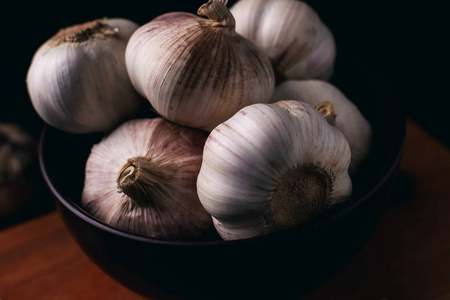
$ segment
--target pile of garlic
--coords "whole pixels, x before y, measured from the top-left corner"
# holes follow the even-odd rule
[[[342,92],[326,81],[332,75],[336,50],[333,35],[310,6],[298,0],[239,0],[231,9],[227,9],[227,0],[210,0],[198,9],[197,15],[181,12],[172,12],[161,15],[142,26],[125,19],[101,19],[63,29],[38,49],[27,74],[27,86],[31,100],[38,114],[51,126],[72,133],[104,132],[104,138],[92,148],[86,164],[85,181],[82,197],[82,206],[100,221],[125,231],[164,240],[241,239],[264,235],[311,221],[328,209],[348,199],[352,191],[351,173],[357,170],[370,151],[371,127],[356,107]],[[147,99],[159,116],[155,118],[136,119],[142,99]]]

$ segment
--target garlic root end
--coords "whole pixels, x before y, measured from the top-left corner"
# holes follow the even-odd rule
[[[265,217],[266,223],[270,226],[274,226],[279,229],[283,229],[290,228],[310,220],[318,215],[326,209],[329,205],[333,188],[333,176],[328,172],[320,167],[310,164],[298,166],[286,172],[278,182],[271,196],[270,206],[268,209],[268,213]]]

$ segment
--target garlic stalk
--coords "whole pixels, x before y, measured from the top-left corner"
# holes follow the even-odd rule
[[[198,8],[198,14],[206,18],[183,12],[173,12],[164,14],[141,26],[131,37],[126,50],[126,64],[132,83],[140,94],[147,98],[153,107],[161,116],[176,123],[209,131],[230,117],[242,107],[256,102],[268,102],[273,91],[275,82],[274,75],[269,59],[250,42],[236,33],[234,19],[223,0],[212,0]]]
[[[137,24],[129,20],[117,18],[109,19],[104,18],[62,29],[55,35],[43,44],[35,53],[28,71],[26,80],[30,99],[36,111],[45,122],[61,130],[74,133],[103,132],[109,131],[123,121],[132,117],[137,111],[142,99],[132,86],[127,73],[125,63],[125,53],[126,45],[132,33],[138,28]]]
[[[329,116],[330,122],[344,134],[349,143],[352,155],[351,162],[349,168],[349,173],[353,174],[357,171],[368,156],[371,148],[372,134],[372,128],[370,124],[355,104],[350,100],[336,87],[330,83],[320,80],[289,80],[276,86],[272,99],[273,102],[284,100],[297,100],[308,103],[313,106],[319,106],[318,110],[330,110],[330,106],[324,105],[325,102],[332,104],[332,112],[328,111],[327,114],[334,114],[334,116]]]
[[[333,34],[321,20],[317,13],[306,2],[294,0],[238,0],[230,9],[236,20],[236,31],[243,36],[253,42],[268,55],[281,81],[285,79],[307,79],[314,78],[328,80],[333,72],[336,53],[336,47]]]
[[[125,122],[92,148],[86,164],[85,181],[82,197],[82,204],[85,209],[100,220],[119,229],[141,235],[168,240],[182,240],[205,239],[215,233],[210,216],[204,209],[198,199],[196,191],[196,181],[202,158],[203,147],[207,134],[203,131],[177,125],[160,118],[154,119],[138,119]]]
[[[272,104],[253,104],[242,109],[227,121],[217,126],[210,134],[205,144],[202,164],[197,181],[197,189],[200,201],[212,216],[216,229],[224,240],[240,239],[259,236],[298,225],[312,220],[324,211],[345,200],[351,195],[352,183],[347,171],[351,155],[348,143],[340,131],[329,124],[317,110],[308,104],[297,101],[282,101]]]

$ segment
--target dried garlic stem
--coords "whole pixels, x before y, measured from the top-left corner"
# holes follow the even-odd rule
[[[235,29],[235,20],[233,16],[229,10],[226,6],[228,0],[209,0],[208,3],[203,4],[198,10],[197,13],[199,15],[208,17],[210,21],[214,21],[210,24],[213,26],[220,27],[225,27],[232,31],[236,30]]]
[[[170,198],[171,190],[173,190],[174,168],[168,164],[163,167],[145,157],[137,157],[128,160],[128,161],[122,168],[117,179],[117,185],[119,192],[125,193],[137,206],[150,206],[164,203],[164,201],[158,201],[158,203],[152,199],[157,199],[161,200]]]
[[[317,105],[316,108],[324,117],[330,125],[335,126],[335,122],[336,116],[334,108],[331,102],[325,101],[326,102],[322,102]]]

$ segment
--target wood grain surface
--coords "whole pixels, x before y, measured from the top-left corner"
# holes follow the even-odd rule
[[[450,197],[447,189],[450,185],[450,151],[414,123],[408,120],[405,150],[399,174],[390,203],[371,238],[349,265],[323,285],[301,298],[301,300],[343,299],[386,300],[439,300],[450,299]],[[57,213],[53,212],[4,230],[0,232],[0,300],[27,299],[37,300],[42,299],[130,299],[144,299],[115,282],[89,260],[73,240]]]

